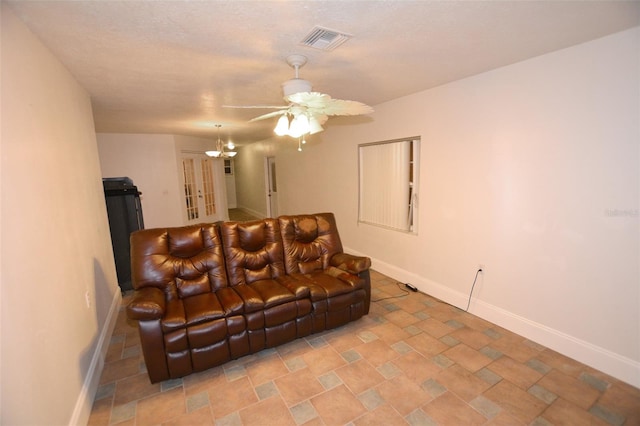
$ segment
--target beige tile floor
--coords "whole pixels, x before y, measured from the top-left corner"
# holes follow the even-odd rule
[[[229,220],[234,221],[247,221],[256,220],[261,219],[249,213],[242,209],[238,208],[233,208],[235,209],[229,209],[228,212],[229,216]]]
[[[135,324],[128,323],[122,308],[114,331],[89,425],[355,425],[640,425],[640,390],[481,319],[422,293],[413,293],[397,298],[388,298],[402,293],[402,285],[376,272],[372,272],[373,300],[370,314],[354,323],[251,355],[204,372],[157,384],[150,384],[146,375]]]

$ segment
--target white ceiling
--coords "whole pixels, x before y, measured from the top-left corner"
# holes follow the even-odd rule
[[[223,124],[223,136],[229,135],[238,145],[271,137],[276,119],[247,123],[249,119],[269,110],[229,109],[222,105],[284,105],[280,84],[294,75],[284,58],[295,52],[309,57],[299,76],[311,81],[314,89],[340,99],[357,100],[373,106],[389,100],[629,28],[640,24],[640,1],[630,1],[250,1],[9,1],[10,7],[57,56],[91,95],[97,132],[167,133],[215,137],[214,124]],[[352,39],[329,53],[298,44],[315,24],[354,35]],[[341,117],[329,119],[345,122],[358,118]]]

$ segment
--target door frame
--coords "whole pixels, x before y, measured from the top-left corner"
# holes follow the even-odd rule
[[[265,194],[267,209],[267,217],[277,217],[278,213],[277,181],[276,182],[276,187],[275,196],[273,196],[271,191],[272,185],[271,176],[271,164],[275,167],[276,163],[276,156],[268,156],[264,158],[265,187]],[[273,207],[275,202],[275,208]]]
[[[181,203],[181,212],[184,225],[189,225],[205,221],[214,222],[220,220],[228,220],[228,216],[226,190],[223,162],[219,159],[215,159],[206,156],[202,151],[181,150],[178,160]],[[214,215],[208,217],[204,216],[204,209],[198,219],[189,219],[184,205],[185,201],[185,197],[184,192],[185,182],[182,163],[184,158],[190,158],[197,161],[196,171],[200,171],[199,159],[211,159],[211,163],[214,188],[215,210]],[[201,181],[201,177],[196,176],[196,181]],[[199,187],[198,190],[203,189]]]

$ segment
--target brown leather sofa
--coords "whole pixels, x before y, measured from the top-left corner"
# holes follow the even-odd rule
[[[321,213],[309,215],[284,216],[249,222],[225,222],[173,228],[140,230],[131,234],[131,250],[133,297],[127,308],[128,319],[137,321],[145,361],[151,383],[188,375],[261,350],[353,321],[368,313],[370,301],[370,258],[352,256],[343,252],[333,213]]]

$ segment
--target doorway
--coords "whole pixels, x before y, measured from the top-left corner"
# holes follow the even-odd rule
[[[278,216],[278,196],[277,192],[276,169],[276,164],[275,157],[266,157],[265,162],[265,172],[266,176],[265,180],[266,184],[267,208],[268,209],[267,214],[268,217],[274,218]]]
[[[224,192],[223,180],[218,177],[223,173],[217,173],[219,166],[214,159],[204,155],[183,153],[182,158],[182,179],[184,191],[184,198],[183,211],[186,224],[209,222],[214,222],[218,220],[224,220],[225,216],[221,213],[226,211],[226,199]]]

